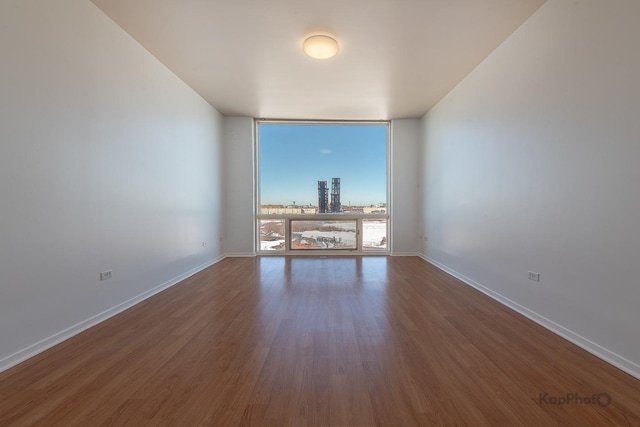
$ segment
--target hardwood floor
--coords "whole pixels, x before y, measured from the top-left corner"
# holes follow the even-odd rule
[[[226,259],[193,277],[0,375],[0,426],[98,426],[102,425],[249,426],[400,426],[461,425],[482,426],[625,425],[640,426],[640,382],[492,300],[416,257],[262,257]],[[577,397],[562,404],[568,393],[577,393]]]

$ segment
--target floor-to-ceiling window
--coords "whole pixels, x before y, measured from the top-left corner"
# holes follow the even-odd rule
[[[256,222],[259,253],[286,253],[318,250],[322,251],[376,253],[388,253],[389,221],[388,199],[389,179],[389,124],[385,122],[340,122],[334,123],[307,122],[257,121],[257,174]]]

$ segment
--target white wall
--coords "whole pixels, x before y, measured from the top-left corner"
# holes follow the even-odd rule
[[[225,222],[224,251],[227,256],[253,256],[256,252],[255,248],[254,197],[254,119],[249,117],[224,117],[224,150],[226,185],[225,190]]]
[[[218,259],[222,253],[219,243],[222,227],[222,119],[220,115],[87,0],[3,0],[0,4],[0,248],[0,371],[128,305],[137,297],[146,296]],[[113,270],[113,280],[99,282],[99,271]]]
[[[401,120],[393,120],[391,127],[392,151],[391,155],[392,167],[392,202],[391,206],[392,236],[391,250],[393,255],[417,255],[419,248],[418,203],[420,120],[414,119],[405,119]]]
[[[640,169],[637,164],[640,157],[640,50],[637,45],[640,38],[640,2],[633,0],[583,0],[576,2],[549,0],[541,9],[423,118],[421,227],[429,238],[422,246],[422,254],[466,280],[635,375],[640,377],[640,282],[637,275],[640,252]],[[529,269],[541,273],[541,283],[526,280]]]

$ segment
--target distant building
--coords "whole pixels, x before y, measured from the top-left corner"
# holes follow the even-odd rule
[[[372,214],[379,213],[383,214],[386,213],[386,206],[376,206],[372,207],[363,207],[361,211],[365,214]]]
[[[328,194],[327,181],[318,181],[318,213],[328,213]]]
[[[261,205],[260,210],[260,214],[265,215],[298,215],[303,214],[312,215],[318,213],[318,208],[314,206],[309,205],[305,206],[299,206],[267,205]]]
[[[364,213],[363,208],[361,207],[357,207],[353,206],[355,207],[348,207],[342,210],[346,213],[351,213],[360,214]]]
[[[304,209],[301,207],[284,207],[280,205],[262,205],[260,208],[260,214],[276,214],[280,215],[293,214],[302,214]]]
[[[330,210],[332,213],[336,213],[341,212],[340,191],[340,178],[332,178],[331,201]]]

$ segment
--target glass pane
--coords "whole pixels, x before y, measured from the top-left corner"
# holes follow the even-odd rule
[[[291,249],[311,249],[356,249],[357,241],[356,228],[357,224],[355,220],[347,220],[343,221],[331,220],[332,221],[291,220]]]
[[[362,222],[363,231],[362,229],[363,241],[363,250],[387,250],[387,219],[377,219],[373,220],[365,219]]]
[[[285,219],[275,219],[273,220],[260,220],[260,250],[265,251],[285,251]]]
[[[279,215],[352,213],[357,214],[386,213],[387,189],[387,174],[388,124],[350,123],[319,124],[303,123],[260,123],[258,128],[259,134],[259,202],[258,213]]]

